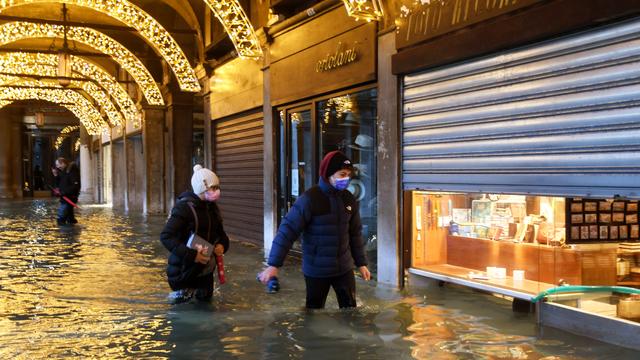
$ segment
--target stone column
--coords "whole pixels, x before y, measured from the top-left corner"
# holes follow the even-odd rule
[[[96,167],[95,160],[91,153],[90,144],[92,137],[87,132],[83,125],[80,128],[80,163],[81,185],[81,190],[79,198],[80,202],[85,203],[92,203],[95,201],[94,196],[94,188],[95,184],[94,179],[94,168]]]
[[[378,207],[377,240],[378,267],[377,276],[378,282],[401,286],[403,270],[401,258],[400,224],[401,186],[399,142],[399,85],[397,76],[392,74],[391,61],[391,55],[395,53],[395,31],[389,31],[378,37],[378,113],[377,188]]]
[[[271,77],[269,68],[268,67],[263,70],[263,92],[264,96],[263,107],[264,129],[263,135],[264,151],[263,157],[264,163],[263,167],[264,179],[263,195],[264,197],[264,240],[265,256],[270,249],[277,230],[278,223],[277,214],[277,183],[275,175],[276,173],[277,155],[276,141],[273,116],[273,109],[271,104],[270,87]],[[264,53],[268,55],[268,51]]]
[[[204,147],[204,158],[205,160],[203,166],[213,170],[213,149],[214,145],[213,132],[213,126],[211,116],[212,111],[211,106],[211,97],[209,80],[208,76],[204,82],[203,80],[203,89],[204,97],[203,95],[204,115],[204,136],[205,140]]]
[[[167,169],[168,180],[167,185],[167,208],[172,207],[174,202],[178,195],[184,191],[191,189],[190,183],[192,171],[193,137],[193,116],[194,94],[181,92],[175,90],[166,96],[167,100],[167,109],[165,121],[169,139]]]
[[[22,141],[23,139],[23,116],[22,111],[15,110],[11,124],[11,152],[10,156],[12,161],[12,193],[14,198],[23,198],[23,193],[22,189],[24,184],[23,169]],[[29,185],[33,187],[33,184]]]
[[[141,212],[144,208],[144,153],[142,147],[142,141],[141,136],[136,135],[134,136],[127,136],[125,144],[126,157],[127,179],[128,192],[127,201],[127,209],[131,212]]]
[[[143,212],[150,214],[157,214],[164,213],[165,209],[165,173],[164,169],[165,157],[164,130],[165,110],[161,107],[147,107],[142,110],[143,117],[142,124],[143,158],[144,166],[143,176],[145,180],[144,193],[144,205]]]
[[[11,198],[22,197],[22,151],[21,147],[22,131],[20,110],[9,108],[0,109],[0,198]]]

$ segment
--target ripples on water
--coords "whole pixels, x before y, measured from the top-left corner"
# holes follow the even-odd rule
[[[262,252],[257,248],[234,243],[225,261],[228,283],[217,290],[212,304],[194,303],[172,306],[165,301],[168,290],[164,275],[167,254],[158,239],[165,217],[126,216],[101,206],[85,206],[79,212],[80,226],[63,228],[55,226],[55,201],[0,202],[0,358],[162,358],[323,359],[568,359],[579,358],[608,359],[639,358],[637,353],[556,332],[537,336],[533,316],[513,315],[509,305],[496,299],[453,288],[398,293],[392,289],[359,282],[359,309],[339,311],[334,296],[330,294],[326,311],[304,311],[304,283],[297,264],[286,266],[282,272],[282,291],[276,295],[268,295],[255,280],[255,274],[262,265]]]

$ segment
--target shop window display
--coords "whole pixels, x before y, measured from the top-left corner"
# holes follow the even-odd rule
[[[335,150],[340,150],[352,160],[355,169],[348,189],[360,204],[360,214],[363,226],[363,233],[370,271],[375,275],[377,267],[377,180],[376,156],[377,92],[375,88],[316,100],[279,109],[279,145],[278,150],[279,186],[278,209],[281,220],[301,194],[317,182],[319,174],[319,162],[326,153]],[[294,242],[293,250],[301,251],[301,242]]]
[[[502,289],[533,295],[561,284],[582,285],[640,285],[632,281],[631,270],[636,263],[627,259],[624,265],[618,266],[624,250],[634,248],[638,241],[637,228],[638,213],[637,202],[608,199],[575,199],[556,197],[495,194],[467,194],[424,192],[415,191],[412,195],[412,267]]]
[[[346,154],[352,161],[356,170],[352,177],[348,190],[352,193],[360,205],[360,214],[363,226],[363,236],[371,269],[374,273],[376,269],[377,247],[377,227],[376,146],[377,94],[375,88],[359,92],[336,97],[318,102],[316,107],[317,127],[319,135],[318,152],[322,155],[334,150],[339,150]]]

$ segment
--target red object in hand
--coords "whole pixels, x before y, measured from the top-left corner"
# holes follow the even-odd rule
[[[225,284],[226,280],[225,281],[224,267],[223,256],[216,256],[217,267],[219,282],[221,284]]]

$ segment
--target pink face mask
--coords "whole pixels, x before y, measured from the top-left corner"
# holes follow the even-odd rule
[[[220,189],[215,189],[217,190],[207,190],[205,193],[205,200],[210,202],[214,202],[218,200],[219,199],[221,194]]]

